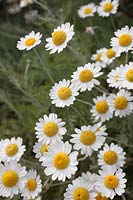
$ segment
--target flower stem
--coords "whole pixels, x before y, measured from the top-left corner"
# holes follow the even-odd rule
[[[42,60],[41,59],[41,58],[38,53],[36,49],[34,47],[33,50],[40,63],[46,72],[48,76],[52,83],[54,83],[54,80],[47,68],[44,64]]]
[[[126,60],[125,62],[127,65],[128,61],[128,52],[126,52]]]
[[[115,22],[113,16],[114,15],[110,15],[110,17],[114,31],[116,30],[116,27]]]
[[[126,200],[125,196],[123,195],[122,194],[122,199],[125,200]]]
[[[83,100],[79,99],[76,98],[77,101],[87,105],[92,106],[92,104]]]

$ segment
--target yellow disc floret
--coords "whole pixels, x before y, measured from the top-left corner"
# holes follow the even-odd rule
[[[84,14],[88,15],[88,14],[92,13],[92,9],[91,8],[87,8],[84,10]]]
[[[53,43],[57,46],[58,46],[62,45],[65,41],[67,37],[66,33],[63,31],[57,31],[53,33],[52,36]]]
[[[108,103],[104,100],[100,100],[102,101],[98,101],[96,104],[96,108],[97,112],[101,114],[105,114],[108,110]]]
[[[109,189],[114,189],[118,186],[119,182],[118,178],[114,175],[112,174],[107,176],[106,176],[104,180],[104,182],[105,186]]]
[[[69,88],[65,86],[63,87],[61,87],[58,91],[58,97],[62,100],[66,100],[70,98],[72,92],[71,92],[70,88]]]
[[[73,194],[73,199],[76,200],[89,200],[89,193],[87,189],[83,187],[80,187],[76,189]]]
[[[86,70],[82,70],[79,75],[79,78],[81,82],[85,83],[91,81],[93,78],[93,72],[89,70],[85,69]]]
[[[127,99],[125,97],[121,96],[120,96],[116,98],[114,102],[114,104],[116,108],[116,109],[121,110],[123,110],[127,107],[128,103]]]
[[[113,8],[113,7],[112,3],[106,3],[103,7],[104,11],[107,12],[111,12]]]
[[[54,122],[49,122],[45,123],[43,130],[44,130],[44,134],[48,136],[48,137],[52,137],[56,135],[58,131],[58,125]]]
[[[132,43],[132,39],[131,35],[127,34],[122,34],[119,38],[119,42],[120,46],[124,47],[128,46]]]
[[[95,142],[96,138],[95,132],[94,134],[93,132],[88,130],[89,131],[83,131],[80,137],[80,141],[85,145],[91,145]]]
[[[96,200],[108,200],[108,198],[104,197],[102,197],[101,193],[98,193],[96,197]]]
[[[62,170],[60,169],[64,169],[68,167],[70,161],[69,157],[66,153],[62,152],[60,152],[56,154],[53,161],[54,163],[54,165],[56,168]]]
[[[18,145],[16,144],[9,144],[8,146],[7,144],[6,150],[5,148],[6,153],[9,157],[14,156],[18,151]]]
[[[118,159],[118,156],[115,151],[109,150],[106,152],[105,151],[103,158],[106,164],[107,163],[108,165],[112,165],[116,163]]]
[[[31,46],[35,44],[36,40],[35,38],[27,38],[29,39],[25,40],[25,45],[27,46]]]
[[[41,152],[43,155],[46,151],[47,153],[48,147],[48,145],[43,145],[41,148]]]
[[[129,82],[133,82],[133,68],[131,69],[129,69],[126,74],[126,78]]]
[[[101,62],[102,53],[98,53],[97,56],[97,61]]]
[[[16,172],[13,170],[7,170],[9,171],[5,171],[2,176],[2,182],[5,187],[10,187],[10,188],[15,186],[18,182],[19,178],[17,172]]]
[[[26,186],[29,191],[34,191],[36,189],[37,185],[36,179],[32,178],[31,178],[27,180]]]
[[[116,53],[113,49],[112,50],[111,48],[107,50],[106,55],[110,60],[111,58],[115,57]]]

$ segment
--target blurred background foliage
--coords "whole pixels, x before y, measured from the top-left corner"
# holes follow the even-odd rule
[[[1,112],[0,117],[0,139],[21,136],[24,140],[24,142],[27,146],[27,151],[21,160],[22,163],[27,165],[27,167],[37,169],[41,175],[42,179],[46,180],[41,166],[32,153],[32,148],[36,140],[35,138],[34,129],[36,121],[45,114],[49,114],[51,111],[57,113],[66,123],[68,130],[65,140],[69,140],[70,136],[73,132],[75,127],[79,127],[85,125],[92,124],[93,120],[90,114],[90,106],[76,102],[69,108],[59,109],[52,105],[49,96],[49,91],[52,86],[52,84],[45,72],[44,65],[48,69],[56,82],[63,79],[70,79],[73,71],[75,71],[78,66],[91,62],[90,57],[98,48],[109,47],[109,42],[114,33],[110,18],[103,18],[96,15],[92,18],[80,19],[77,15],[77,10],[80,6],[89,2],[94,2],[97,4],[101,1],[71,0],[35,0],[35,3],[22,9],[19,13],[13,14],[9,14],[9,6],[11,5],[11,1],[9,2],[4,0],[0,2],[0,107]],[[133,116],[131,115],[123,119],[115,118],[106,123],[107,127],[107,131],[109,135],[107,139],[107,143],[114,142],[121,145],[127,153],[127,163],[124,170],[127,174],[128,181],[127,185],[126,196],[127,200],[133,199],[131,188],[133,188],[133,175],[132,171],[133,164],[132,160],[133,144]],[[59,54],[49,55],[49,52],[45,51],[45,39],[49,37],[54,28],[64,22],[71,22],[75,28],[75,36],[64,51]],[[33,50],[29,51],[18,51],[16,47],[16,43],[19,38],[32,31],[43,33],[42,43],[36,48],[43,62],[44,66],[41,65]],[[117,28],[120,28],[125,25],[132,26],[133,16],[133,0],[121,0],[119,10],[117,14],[114,18]],[[46,188],[43,192],[43,200],[62,200],[67,182],[58,184],[55,181],[50,188]],[[98,168],[97,163],[97,154],[94,153],[91,157],[80,163],[78,172],[76,176],[80,174],[84,171],[90,170],[93,172],[97,172]],[[106,81],[106,76],[109,71],[120,64],[125,63],[125,54],[120,59],[115,61],[112,65],[104,70],[104,74],[101,78],[102,87],[109,92],[116,92],[116,90],[108,88]],[[86,92],[80,95],[78,98],[92,103],[92,98],[102,94],[97,87],[91,92]],[[38,11],[38,16],[29,23],[26,23],[24,16],[27,12],[31,11],[34,9]],[[95,34],[93,35],[84,30],[89,26],[93,26]],[[12,199],[22,199],[18,196]],[[115,200],[123,198],[120,197],[115,197]],[[131,55],[129,55],[129,60],[131,60]]]

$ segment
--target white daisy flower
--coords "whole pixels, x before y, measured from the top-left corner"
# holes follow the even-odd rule
[[[98,96],[98,97],[93,99],[93,101],[95,104],[90,111],[91,112],[93,117],[95,117],[95,120],[99,120],[100,119],[103,123],[103,121],[111,119],[113,116],[113,115],[109,106],[109,101],[108,103],[109,97],[106,97],[106,95],[104,92],[103,96]]]
[[[113,199],[116,194],[120,196],[125,192],[125,187],[126,187],[125,183],[128,181],[124,178],[125,174],[122,170],[122,169],[115,170],[112,168],[104,168],[103,170],[99,170],[99,172],[100,176],[96,178],[98,179],[97,180],[95,184],[98,191],[101,192],[102,196],[104,196],[108,198]]]
[[[52,98],[52,104],[55,104],[56,107],[62,107],[62,108],[66,106],[70,106],[74,102],[76,98],[75,97],[79,95],[78,90],[78,88],[76,87],[68,80],[63,79],[62,81],[59,81],[59,83],[55,83],[55,84],[50,91],[50,95],[49,93],[51,100]]]
[[[21,0],[20,3],[20,7],[22,8],[28,6],[30,4],[34,3],[34,0]]]
[[[77,70],[73,73],[71,82],[72,82],[74,86],[75,86],[82,92],[86,90],[91,91],[91,90],[94,86],[95,85],[100,85],[100,83],[96,78],[103,74],[103,73],[99,71],[101,71],[101,67],[97,66],[93,63],[94,64],[89,63],[87,64],[85,64],[82,68],[82,66],[77,68]]]
[[[94,192],[95,188],[95,183],[98,175],[94,173],[90,173],[88,170],[86,173],[82,173],[81,178],[85,180],[88,184],[90,184],[89,188],[91,188]]]
[[[127,52],[133,48],[133,27],[129,28],[130,27],[126,26],[124,27],[119,30],[118,30],[114,33],[116,37],[111,38],[111,42],[110,43],[113,48],[115,51],[120,53],[123,52]]]
[[[117,69],[112,69],[111,72],[107,75],[108,79],[107,77],[107,82],[109,85],[109,87],[119,88],[119,89],[123,87],[120,80],[121,78],[122,72],[124,68],[123,64],[122,66],[121,64],[120,67],[115,68]]]
[[[120,81],[121,87],[123,87],[129,89],[133,89],[133,62],[129,62],[129,64],[126,64],[124,68],[123,69],[122,73],[120,77]]]
[[[73,138],[69,141],[75,144],[74,145],[73,148],[77,150],[81,150],[81,154],[83,155],[84,154],[87,156],[91,156],[93,151],[97,151],[103,144],[105,141],[107,134],[105,131],[105,127],[101,128],[97,123],[97,125],[91,126],[82,126],[81,129],[75,128],[75,130],[76,134],[72,134],[72,136]]]
[[[36,132],[35,132],[37,139],[38,137],[39,142],[41,142],[41,140],[44,144],[48,145],[46,144],[54,143],[58,141],[59,143],[63,137],[63,136],[66,132],[67,131],[65,127],[64,128],[65,122],[63,122],[61,118],[58,118],[57,114],[51,113],[48,115],[50,116],[44,115],[42,119],[41,117],[39,120],[40,121],[36,123],[36,127],[35,128]]]
[[[96,199],[97,200],[109,200],[107,197],[103,196],[102,196],[101,192],[97,192]]]
[[[0,164],[0,196],[4,197],[8,197],[12,198],[13,196],[18,194],[20,189],[23,190],[25,182],[25,176],[27,172],[26,171],[26,167],[20,167],[22,166],[15,161],[11,161],[11,162],[4,164],[6,165]]]
[[[65,181],[67,177],[68,178],[70,179],[72,175],[74,175],[78,168],[77,169],[78,162],[77,160],[78,152],[71,152],[72,148],[72,144],[71,146],[68,142],[62,143],[64,142],[58,142],[60,143],[56,143],[48,147],[48,152],[46,152],[45,156],[41,157],[40,160],[42,161],[42,165],[47,168],[44,171],[47,176],[52,175],[52,180],[56,180],[57,179],[60,181]]]
[[[119,4],[119,0],[102,0],[100,3],[100,4],[97,10],[99,15],[99,16],[106,17],[107,17],[111,14],[116,14],[118,9]]]
[[[59,54],[65,47],[66,49],[67,44],[72,38],[74,34],[74,30],[73,25],[70,25],[70,23],[64,23],[66,24],[62,24],[62,25],[57,27],[52,34],[52,37],[46,39],[47,44],[46,44],[45,48],[47,49],[45,50],[50,50],[50,54],[52,54],[56,52],[56,50]]]
[[[125,156],[126,154],[121,147],[112,143],[110,144],[112,145],[105,144],[103,150],[100,151],[98,155],[98,164],[102,167],[110,167],[115,169],[119,169],[121,166],[122,168],[125,163]]]
[[[0,161],[7,162],[8,162],[12,160],[14,160],[19,161],[21,157],[24,153],[26,151],[25,146],[26,145],[22,145],[23,141],[23,139],[19,137],[18,138],[12,137],[14,138],[2,140],[0,143]]]
[[[110,48],[109,49],[105,49],[103,52],[101,59],[106,65],[110,65],[116,58],[120,56],[120,53],[117,53],[114,49]]]
[[[35,157],[38,158],[38,159],[44,155],[45,155],[46,151],[47,153],[48,147],[49,145],[44,143],[43,141],[40,142],[35,143],[34,147],[33,145],[33,152],[36,154]]]
[[[20,50],[25,50],[23,49],[30,50],[41,43],[41,40],[40,40],[42,36],[43,35],[39,33],[41,32],[36,33],[33,31],[24,37],[20,38],[20,41],[17,42],[17,48]]]
[[[86,200],[95,200],[96,194],[91,188],[92,188],[91,184],[88,183],[90,182],[85,181],[83,178],[79,177],[72,181],[72,184],[69,184],[67,190],[66,188],[66,192],[64,194],[64,200],[75,200],[79,199]]]
[[[115,95],[116,94],[111,94],[109,98],[109,102],[108,100],[110,107],[111,111],[114,112],[115,116],[119,116],[121,118],[127,116],[125,115],[130,115],[131,112],[132,114],[133,106],[133,96],[131,96],[131,93],[123,89],[122,89]]]
[[[21,195],[26,198],[29,199],[35,199],[39,194],[42,190],[42,186],[40,176],[38,175],[37,174],[36,170],[30,170],[27,174],[25,178],[26,178],[25,187],[24,187],[22,191],[21,189]]]
[[[102,49],[98,49],[95,54],[92,55],[91,60],[95,61],[96,65],[101,67],[104,68],[106,67],[106,64],[101,60],[103,59],[101,59],[103,54],[106,49],[104,48],[100,48]]]
[[[96,7],[94,3],[90,3],[88,4],[83,6],[82,5],[78,11],[78,13],[79,17],[84,18],[89,17],[93,17],[95,12],[96,12]]]
[[[39,197],[34,198],[34,200],[42,200],[41,196],[37,196]],[[30,198],[28,199],[27,197],[23,197],[23,200],[33,200]]]

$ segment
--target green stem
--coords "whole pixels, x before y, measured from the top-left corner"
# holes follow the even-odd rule
[[[92,104],[83,100],[79,99],[76,98],[77,101],[87,105],[92,106]]]
[[[114,31],[116,31],[116,27],[114,19],[112,14],[111,13],[110,17]]]
[[[41,58],[35,48],[33,48],[33,50],[40,63],[46,72],[48,76],[52,83],[54,83],[54,79],[53,78],[47,69],[47,67],[46,67],[41,59]]]
[[[126,58],[125,62],[127,65],[128,61],[128,52],[126,52]]]

